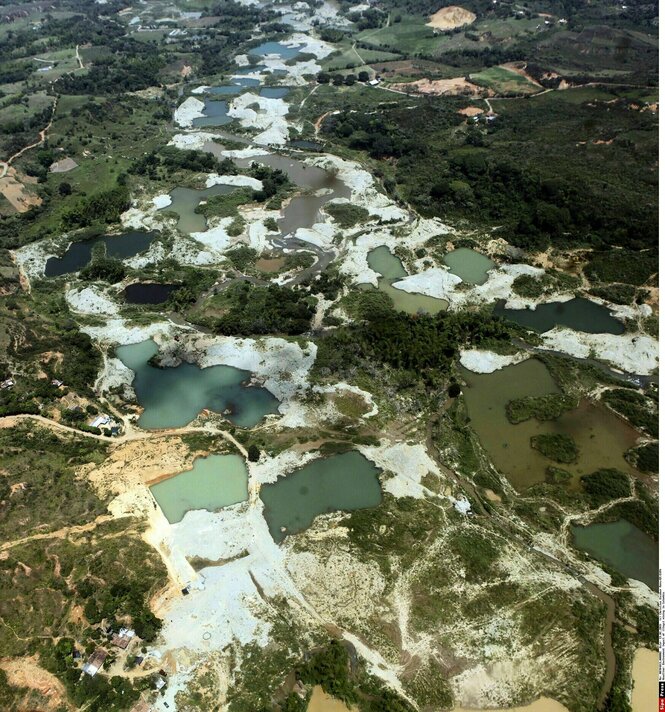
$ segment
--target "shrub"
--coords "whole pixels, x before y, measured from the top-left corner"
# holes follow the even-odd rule
[[[578,458],[578,449],[573,439],[569,436],[565,434],[540,434],[531,437],[531,447],[535,449],[549,459],[563,463],[572,463]]]
[[[516,424],[534,418],[540,421],[554,420],[561,416],[564,412],[573,408],[578,404],[573,396],[562,394],[548,394],[541,396],[529,396],[509,401],[506,405],[506,415],[511,423]]]
[[[618,470],[609,468],[605,468],[584,476],[581,479],[582,488],[589,499],[592,506],[596,507],[610,500],[629,496],[631,492],[629,476]]]

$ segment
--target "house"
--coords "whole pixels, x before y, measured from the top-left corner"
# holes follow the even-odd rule
[[[104,425],[108,425],[111,421],[110,416],[103,414],[95,418],[90,424],[91,427],[96,427],[98,428]]]
[[[454,507],[460,514],[467,515],[471,513],[471,505],[469,501],[464,497],[462,497],[458,500],[451,498]]]
[[[376,78],[369,80],[368,84],[371,86],[377,86],[380,82],[380,80]]]
[[[59,387],[63,386],[63,382],[61,380],[57,379],[52,379],[51,381],[51,385],[52,385],[59,388]]]
[[[135,635],[135,631],[127,628],[121,628],[118,633],[113,635],[111,642],[113,645],[122,649],[126,649],[129,643]]]
[[[7,379],[1,382],[0,383],[0,389],[4,389],[3,390],[12,388],[15,384],[15,380],[12,378],[7,378]]]
[[[92,677],[94,677],[103,666],[105,660],[108,654],[103,648],[97,648],[83,668],[83,672]]]
[[[163,677],[159,676],[157,676],[154,681],[154,687],[156,690],[160,690],[166,685],[166,681]]]

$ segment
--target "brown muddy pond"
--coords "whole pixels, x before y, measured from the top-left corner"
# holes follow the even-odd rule
[[[462,368],[463,377],[468,385],[463,390],[467,410],[472,426],[497,469],[502,472],[516,489],[522,490],[545,480],[547,466],[553,466],[568,471],[572,476],[569,486],[574,489],[578,488],[581,476],[602,468],[614,468],[633,474],[637,474],[623,457],[624,453],[636,444],[639,435],[631,427],[604,407],[583,399],[576,409],[566,412],[556,420],[541,422],[533,419],[513,425],[506,416],[505,407],[509,401],[528,396],[537,396],[559,392],[559,388],[544,364],[535,358],[509,366],[490,374],[477,374]],[[531,447],[531,437],[540,434],[565,434],[573,438],[579,450],[577,461],[570,464],[560,464],[550,460]]]
[[[256,261],[255,265],[258,270],[265,273],[276,273],[283,267],[286,262],[286,257],[275,257],[273,258],[261,258]]]

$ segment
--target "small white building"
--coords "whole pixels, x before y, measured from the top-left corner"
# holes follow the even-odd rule
[[[103,414],[96,417],[90,424],[91,427],[95,427],[99,428],[99,427],[107,425],[111,422],[111,417],[105,414]]]

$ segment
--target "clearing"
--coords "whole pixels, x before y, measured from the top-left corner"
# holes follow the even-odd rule
[[[450,6],[439,9],[437,12],[430,16],[430,20],[427,24],[427,26],[443,30],[452,30],[472,23],[476,20],[476,15],[462,7],[456,6]]]

